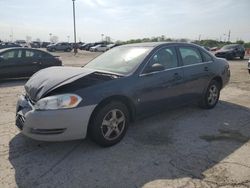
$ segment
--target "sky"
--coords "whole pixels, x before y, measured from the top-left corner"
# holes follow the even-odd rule
[[[77,39],[83,42],[101,41],[101,35],[110,36],[112,40],[126,40],[140,38],[149,38],[164,35],[168,38],[187,38],[192,40],[199,39],[217,39],[226,40],[229,30],[231,31],[231,42],[240,39],[250,42],[250,0],[225,0],[221,1],[211,0],[75,0],[76,10],[76,17]],[[13,32],[13,40],[24,39],[28,36],[32,37],[32,40],[38,40],[49,41],[49,32],[58,37],[60,41],[68,41],[68,36],[73,42],[73,19],[72,0],[0,0],[0,40],[10,40]]]

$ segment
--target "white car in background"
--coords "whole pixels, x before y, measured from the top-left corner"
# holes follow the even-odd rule
[[[93,47],[90,48],[90,51],[95,52],[104,52],[112,48],[115,44],[110,44],[108,45],[104,44],[101,44],[97,45]]]
[[[99,44],[99,45],[94,46],[90,48],[90,51],[93,52],[103,52],[107,50],[107,45],[103,44]]]
[[[30,47],[28,43],[24,40],[16,40],[15,43],[23,47],[27,47],[26,48]]]

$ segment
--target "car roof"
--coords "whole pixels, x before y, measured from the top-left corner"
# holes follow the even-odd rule
[[[6,48],[0,49],[0,52],[3,52],[9,50],[17,50],[21,49],[21,50],[25,49],[37,51],[43,52],[47,53],[47,52],[37,49],[32,48],[18,47],[12,47],[10,48]]]
[[[185,45],[196,46],[200,47],[201,46],[192,43],[182,42],[147,42],[143,43],[139,43],[127,44],[121,46],[134,47],[156,47],[164,45]]]

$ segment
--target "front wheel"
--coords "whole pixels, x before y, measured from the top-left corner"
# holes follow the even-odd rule
[[[203,96],[201,101],[200,104],[201,107],[207,109],[211,109],[215,107],[219,99],[220,94],[221,86],[218,81],[214,80],[212,80],[209,85],[204,95]]]
[[[113,101],[100,108],[95,114],[90,123],[89,131],[91,139],[96,143],[101,146],[106,147],[111,146],[118,143],[124,136],[127,130],[129,121],[129,113],[127,107],[122,103],[117,101]]]

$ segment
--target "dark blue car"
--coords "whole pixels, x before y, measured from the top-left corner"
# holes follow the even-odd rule
[[[130,121],[134,120],[138,117],[154,113],[158,111],[171,108],[192,102],[198,102],[201,107],[208,109],[213,108],[217,103],[219,99],[221,89],[228,83],[230,76],[229,65],[225,59],[217,58],[201,47],[193,44],[185,43],[141,43],[116,47],[105,53],[99,56],[82,68],[64,67],[60,67],[48,68],[38,72],[32,76],[25,86],[26,94],[20,97],[18,101],[17,108],[16,124],[23,134],[38,140],[53,141],[59,141],[85,138],[87,134],[97,143],[102,146],[110,146],[119,142],[125,134]]]

